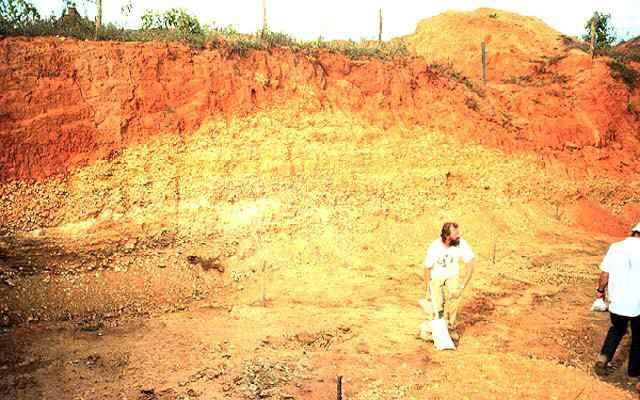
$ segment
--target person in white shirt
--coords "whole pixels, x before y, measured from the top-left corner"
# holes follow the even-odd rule
[[[629,326],[631,327],[631,341],[628,366],[628,375],[633,380],[637,381],[640,376],[640,223],[632,228],[630,237],[611,245],[608,250],[600,266],[601,272],[596,296],[603,300],[605,296],[605,290],[608,289],[609,309],[611,325],[594,368],[597,374],[604,375],[610,373],[612,369],[609,364]]]
[[[433,319],[445,318],[448,322],[450,328],[454,328],[457,315],[457,302],[462,290],[470,281],[474,266],[474,253],[469,245],[460,235],[458,224],[449,221],[442,226],[440,238],[431,243],[428,248],[424,262],[424,276],[426,287],[431,299],[433,315]],[[460,259],[466,264],[468,270],[464,279],[460,283]]]

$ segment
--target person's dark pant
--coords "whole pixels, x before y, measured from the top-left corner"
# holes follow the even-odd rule
[[[610,313],[611,325],[602,348],[601,353],[607,357],[608,361],[611,361],[622,339],[626,333],[629,325],[631,326],[632,337],[631,342],[628,367],[628,374],[631,378],[640,376],[640,316],[632,317],[628,317]]]

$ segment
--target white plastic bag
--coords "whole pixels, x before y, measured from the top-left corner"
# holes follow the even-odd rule
[[[447,321],[444,319],[435,319],[431,321],[431,328],[432,336],[436,349],[440,351],[443,350],[454,350],[455,346],[449,334]]]
[[[600,298],[594,301],[591,307],[591,311],[600,312],[606,312],[608,308],[608,306],[604,300]]]

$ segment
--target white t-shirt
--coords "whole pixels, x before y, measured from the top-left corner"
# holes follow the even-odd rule
[[[600,269],[605,272],[609,273],[608,295],[610,304],[609,305],[609,311],[620,316],[634,317],[640,315],[640,238],[634,237],[629,237],[624,240],[611,245],[601,264]]]
[[[474,257],[474,253],[469,245],[462,237],[458,246],[446,246],[440,238],[431,243],[427,251],[424,263],[425,268],[431,269],[431,277],[435,279],[446,279],[459,275],[459,260],[462,259],[465,263],[469,263]]]

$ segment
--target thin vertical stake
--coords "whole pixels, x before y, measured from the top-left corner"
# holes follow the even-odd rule
[[[95,39],[97,40],[99,39],[99,35],[102,25],[102,0],[97,0],[96,3],[96,7],[95,34]]]
[[[380,44],[382,41],[383,22],[382,8],[380,8],[379,11],[379,31],[378,40]]]
[[[337,379],[337,400],[341,400],[343,399],[342,394],[342,376],[338,376]]]
[[[262,35],[264,35],[266,34],[268,30],[267,15],[267,0],[262,0],[263,10],[263,18]]]
[[[483,82],[485,85],[487,81],[486,70],[487,61],[486,56],[486,44],[484,41],[481,43],[482,55],[482,76]]]
[[[591,20],[591,36],[590,41],[592,56],[592,58],[595,58],[596,54],[596,18],[598,17],[598,13],[594,11],[594,14]]]
[[[262,268],[262,304],[264,308],[266,305],[266,261],[263,261]]]

